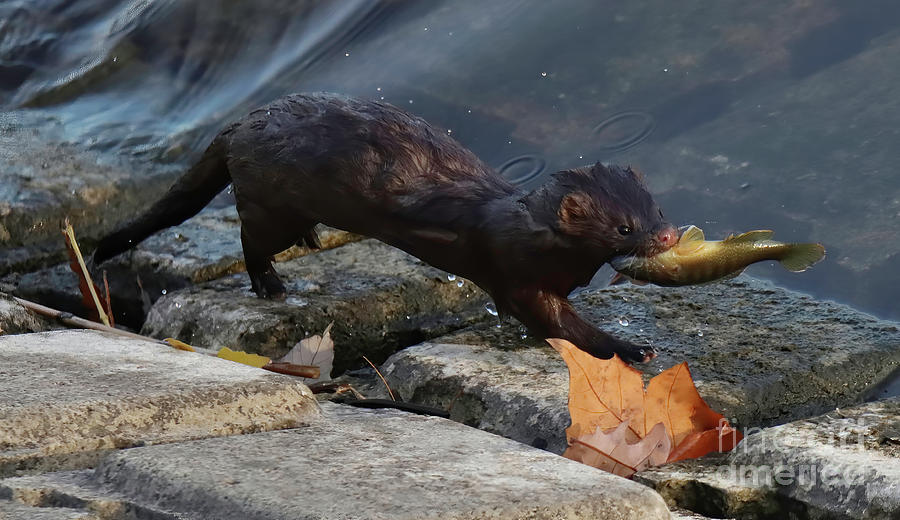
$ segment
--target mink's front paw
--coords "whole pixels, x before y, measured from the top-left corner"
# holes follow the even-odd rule
[[[627,363],[643,363],[648,362],[657,356],[656,350],[652,347],[648,345],[640,346],[624,341],[617,341],[614,349],[615,353]]]
[[[654,348],[648,345],[640,346],[605,335],[603,335],[602,341],[596,342],[585,348],[581,347],[578,342],[572,341],[576,346],[595,357],[602,359],[610,359],[615,353],[624,361],[629,364],[647,362],[658,356]]]

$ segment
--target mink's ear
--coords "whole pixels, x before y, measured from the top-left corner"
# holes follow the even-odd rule
[[[579,231],[589,227],[589,222],[597,213],[593,200],[587,193],[580,191],[576,191],[567,194],[562,198],[558,212],[559,222],[559,228],[564,232],[571,234],[578,234]]]

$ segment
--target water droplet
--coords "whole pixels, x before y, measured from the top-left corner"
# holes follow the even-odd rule
[[[547,72],[541,72],[541,76],[544,77],[548,76],[547,75]]]
[[[698,334],[697,332],[698,337],[702,337],[704,336],[704,332],[702,330],[698,330]]]
[[[406,315],[406,319],[409,320],[410,320],[410,315]]]
[[[460,279],[460,280],[457,281],[456,286],[462,288],[464,284],[464,281]]]
[[[521,333],[520,337],[523,341],[524,340],[528,338],[528,334],[526,333]]]
[[[267,116],[270,116],[271,115],[271,111],[266,110],[268,111],[266,112]]]
[[[162,289],[161,292],[162,295],[166,295],[167,294],[167,290],[166,289]]]
[[[583,159],[583,155],[579,155],[578,157],[580,161],[581,160]]]
[[[174,306],[176,307],[174,308],[180,309],[182,307],[182,303],[180,302],[175,302]]]
[[[455,281],[457,278],[458,277],[454,274],[448,274],[447,277],[448,281]]]
[[[113,58],[113,62],[117,62],[118,60],[118,56],[114,56]]]
[[[377,87],[376,90],[380,92],[382,89],[382,87]]]
[[[409,99],[408,102],[409,104],[413,104],[413,100],[411,99]]]
[[[345,57],[349,57],[350,53],[349,52],[345,52]]]
[[[494,303],[490,302],[486,304],[485,304],[484,308],[488,313],[489,314],[493,316],[498,316],[498,312]]]
[[[384,100],[385,98],[386,97],[382,96],[381,95],[380,100]]]
[[[625,327],[629,326],[629,320],[625,317],[621,317],[618,319],[618,323],[622,326]]]
[[[424,31],[428,31],[428,27],[424,27]]]
[[[472,112],[470,108],[469,110],[468,108],[467,113],[471,114]]]
[[[669,70],[668,68],[664,68],[663,71],[664,72],[668,72]]]
[[[502,327],[502,323],[499,323],[499,322],[494,326],[499,329],[500,328]]]
[[[450,134],[452,133],[452,130],[451,129],[447,129],[447,133]]]

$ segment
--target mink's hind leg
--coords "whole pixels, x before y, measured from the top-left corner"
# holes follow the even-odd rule
[[[295,217],[286,225],[279,226],[278,223],[285,223],[285,219],[277,219],[273,217],[263,219],[255,218],[244,218],[247,212],[243,212],[242,217],[241,237],[247,271],[250,278],[252,289],[260,298],[275,299],[283,299],[286,295],[285,286],[272,265],[273,255],[285,250],[296,243],[319,244],[314,229],[315,223],[309,223]]]
[[[253,236],[242,227],[241,236],[246,269],[250,279],[252,288],[259,298],[276,299],[283,299],[286,295],[286,290],[283,283],[272,265],[272,255],[277,252],[265,247],[252,237]]]

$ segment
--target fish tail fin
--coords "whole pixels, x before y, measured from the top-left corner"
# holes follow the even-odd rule
[[[815,243],[807,243],[803,244],[791,244],[786,250],[783,256],[779,260],[782,265],[791,272],[800,272],[804,271],[814,264],[821,260],[825,255],[825,248],[821,244]]]

